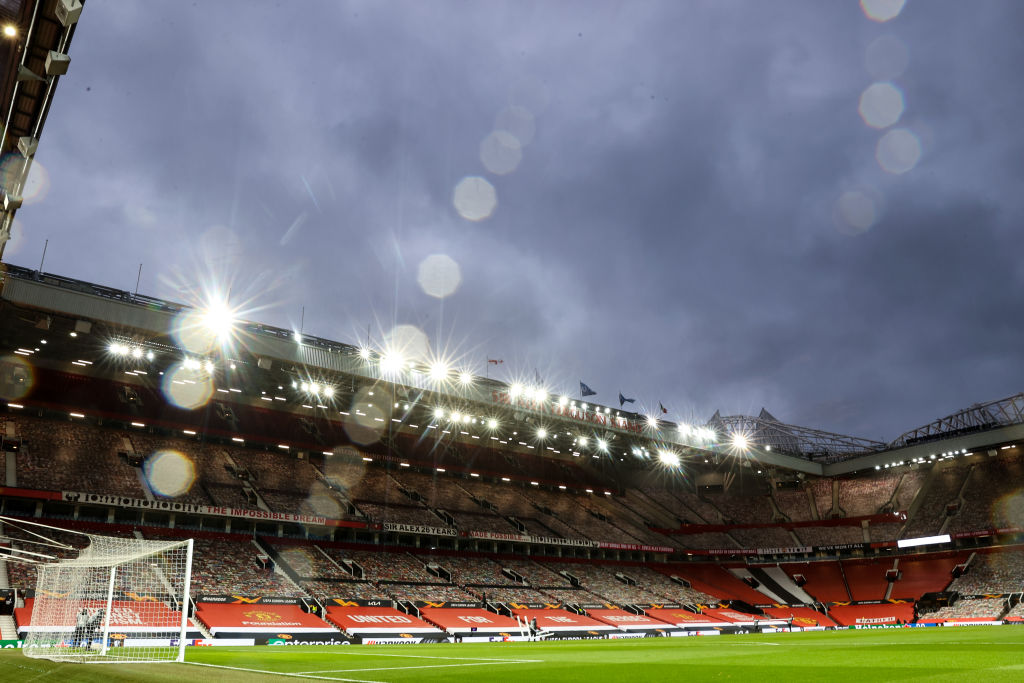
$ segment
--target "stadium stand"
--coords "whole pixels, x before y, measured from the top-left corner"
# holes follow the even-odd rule
[[[937,535],[949,516],[959,508],[958,497],[972,466],[956,461],[946,463],[940,462],[933,466],[930,482],[924,484],[927,488],[918,495],[923,495],[922,504],[915,515],[909,521],[903,535],[907,538]]]
[[[789,521],[794,522],[810,521],[814,519],[812,516],[810,503],[806,489],[792,490],[777,489],[773,492],[773,496],[781,512]]]
[[[858,601],[881,600],[885,598],[888,586],[886,572],[895,567],[892,559],[864,559],[862,560],[844,560],[840,562],[852,599]]]
[[[971,558],[966,571],[949,585],[949,589],[964,594],[1011,593],[1024,591],[1024,549],[994,549],[987,552],[979,552]]]
[[[802,576],[804,580],[803,588],[817,600],[823,602],[852,601],[840,564],[835,561],[816,561],[814,562],[790,563],[779,565],[787,574],[796,581],[798,576]]]

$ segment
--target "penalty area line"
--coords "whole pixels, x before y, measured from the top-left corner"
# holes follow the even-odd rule
[[[271,676],[277,676],[336,681],[344,681],[352,683],[387,683],[382,681],[376,681],[365,679],[343,678],[328,676],[309,675],[315,673],[331,673],[329,672],[299,672],[295,673],[279,672],[257,669],[230,666],[196,662],[190,662],[186,661],[184,663],[196,666],[201,666],[247,672],[265,674]]]

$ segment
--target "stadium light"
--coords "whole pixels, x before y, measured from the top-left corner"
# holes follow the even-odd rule
[[[646,421],[648,426],[654,428],[658,427],[658,422],[655,416],[647,416]]]
[[[234,330],[235,322],[235,314],[223,299],[215,299],[200,312],[200,323],[205,330],[215,337],[218,342],[223,343],[229,340]],[[301,341],[301,336],[296,332],[296,341]]]
[[[583,447],[587,446],[588,442],[588,438],[585,436],[581,436],[579,437],[578,438],[578,442],[581,447]]]
[[[509,389],[509,394],[512,399],[517,398],[523,391],[522,385],[518,384],[513,384]]]
[[[473,383],[473,376],[470,372],[462,371],[459,376],[459,381],[462,386],[467,386]]]
[[[450,418],[452,422],[460,422],[462,418],[461,414],[458,412],[452,412]]]
[[[124,345],[117,342],[112,342],[108,348],[109,352],[115,355],[126,355],[129,351],[128,347]]]
[[[434,363],[430,366],[428,371],[430,379],[437,381],[442,381],[448,377],[449,369],[445,363],[439,361]]]
[[[602,439],[598,439],[598,448],[603,451],[607,451],[608,449],[608,444],[606,440]]]
[[[401,372],[405,364],[405,360],[401,354],[393,351],[388,353],[380,358],[379,362],[379,366],[382,373],[389,374]]]
[[[539,428],[536,433],[537,437],[540,439],[544,439],[548,436],[547,430],[543,428]]]
[[[329,386],[325,386],[323,390],[324,397],[330,398],[334,396],[335,391],[333,387]]]
[[[438,419],[443,419],[445,415],[445,411],[441,408],[437,407],[439,408],[435,408],[434,413],[434,417]]]
[[[365,347],[359,348],[358,355],[364,360],[369,360],[371,356],[371,353],[369,349]]]
[[[534,400],[537,402],[545,402],[548,397],[548,393],[543,389],[540,388],[535,390]]]
[[[12,38],[17,36],[18,34],[17,28],[15,26],[8,24],[3,27],[3,35],[8,38]]]
[[[665,450],[660,450],[658,454],[660,462],[668,466],[674,467],[678,467],[680,462],[677,454],[671,451]]]
[[[496,419],[492,418],[490,418],[487,422],[487,427],[492,430],[497,428],[498,427],[498,423]]]
[[[559,406],[564,407],[568,404],[569,400],[567,396],[563,395],[559,398],[558,402]]]
[[[732,439],[732,447],[738,450],[745,451],[748,449],[749,445],[747,438],[741,434],[735,434]]]

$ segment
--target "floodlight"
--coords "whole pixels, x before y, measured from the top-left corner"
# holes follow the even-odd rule
[[[441,408],[435,408],[434,413],[434,417],[440,419],[444,417],[445,413],[445,411]]]
[[[746,450],[748,447],[748,440],[744,435],[740,434],[735,434],[732,439],[732,446],[737,449],[742,450]]]
[[[523,387],[519,384],[512,384],[509,390],[510,397],[515,398],[519,396],[523,392]]]
[[[454,422],[460,422],[462,418],[461,414],[457,412],[452,412],[451,415],[451,421]]]
[[[299,389],[303,392],[308,392],[309,390],[309,385],[307,382],[303,382],[299,385]]]
[[[606,440],[602,439],[598,439],[598,446],[600,450],[605,451],[608,449],[608,445]]]
[[[18,31],[16,27],[12,25],[8,24],[3,27],[3,35],[9,38],[17,36]]]
[[[449,371],[448,366],[442,362],[434,362],[429,368],[429,376],[431,380],[439,381],[447,378]]]
[[[540,439],[545,439],[547,436],[547,430],[543,428],[539,428],[536,433],[537,437]]]
[[[234,313],[224,300],[216,299],[209,304],[201,312],[201,325],[220,342],[224,342],[231,338],[235,323]],[[296,341],[301,341],[301,337],[297,337]]]
[[[658,422],[656,417],[652,416],[647,416],[646,421],[647,421],[647,425],[651,427],[656,427],[658,426]]]
[[[369,359],[371,354],[370,350],[364,347],[359,349],[358,355],[365,360]]]
[[[578,438],[578,442],[581,447],[583,447],[587,446],[588,442],[588,438],[585,436],[581,436],[579,437]]]
[[[471,373],[464,371],[460,374],[459,379],[460,383],[465,386],[471,384],[473,381],[473,377]]]
[[[547,400],[548,396],[546,390],[542,389],[536,389],[534,398],[538,402],[543,402]]]
[[[323,393],[325,397],[329,398],[333,397],[335,391],[333,387],[329,386],[325,386],[323,390]]]
[[[489,419],[488,418],[487,424],[488,428],[492,429],[496,429],[498,425],[497,420],[493,418]]]
[[[562,395],[559,399],[558,404],[563,407],[567,405],[569,401],[568,397],[564,395]]]
[[[136,347],[131,350],[131,356],[134,358],[139,359],[143,356],[143,352],[140,348]]]
[[[405,363],[404,359],[400,353],[396,352],[391,352],[380,358],[379,364],[381,372],[386,373],[396,373],[401,371]]]
[[[675,467],[679,465],[679,458],[677,454],[671,451],[661,450],[658,454],[660,462],[666,465]]]

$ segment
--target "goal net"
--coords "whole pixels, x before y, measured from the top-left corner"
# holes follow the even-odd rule
[[[37,584],[31,606],[31,621],[22,651],[30,657],[72,662],[144,662],[183,661],[188,621],[189,589],[193,540],[163,541],[112,537],[74,532],[89,543],[82,549],[60,541],[51,536],[22,527],[23,534],[48,539],[36,542],[33,551],[21,554],[17,560],[33,562],[37,569]],[[40,525],[19,520],[20,524]],[[66,534],[67,530],[51,529]]]

